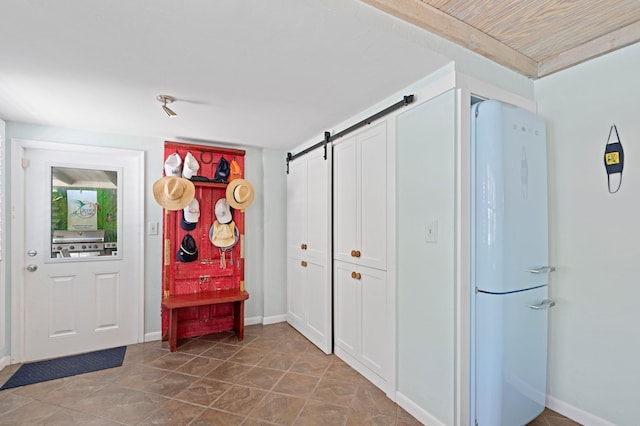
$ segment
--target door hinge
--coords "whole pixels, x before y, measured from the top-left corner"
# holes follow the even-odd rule
[[[24,170],[25,169],[29,167],[29,159],[25,157],[24,156],[21,160],[21,166]]]

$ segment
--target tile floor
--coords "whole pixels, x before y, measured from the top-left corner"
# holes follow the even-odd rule
[[[286,323],[265,326],[256,325],[245,327],[245,339],[239,343],[232,333],[221,333],[180,341],[178,352],[170,353],[166,343],[154,342],[129,346],[122,367],[6,390],[0,392],[0,425],[226,425],[421,425],[418,421],[387,398],[385,394],[335,356],[322,353]],[[568,426],[576,423],[546,409],[530,426]],[[4,383],[19,366],[15,364],[0,371],[0,384]]]

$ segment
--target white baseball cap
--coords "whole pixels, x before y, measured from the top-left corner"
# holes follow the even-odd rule
[[[196,175],[200,167],[199,164],[193,155],[189,151],[185,157],[183,170],[182,171],[182,177],[190,180],[192,176]]]
[[[232,216],[230,211],[230,207],[226,199],[227,198],[221,198],[216,202],[214,211],[217,219],[220,224],[226,224],[232,222]]]
[[[199,203],[197,199],[194,198],[184,209],[184,220],[189,223],[197,223],[199,219],[200,215]]]
[[[165,176],[174,176],[181,177],[182,173],[182,160],[179,154],[176,152],[169,155],[166,160],[164,164]]]

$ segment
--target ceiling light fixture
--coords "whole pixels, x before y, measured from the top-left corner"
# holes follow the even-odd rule
[[[173,103],[175,100],[175,98],[171,96],[167,95],[158,95],[156,98],[158,101],[163,103],[163,104],[162,108],[167,115],[167,116],[171,118],[177,116],[177,114],[167,106],[166,107],[167,103]]]

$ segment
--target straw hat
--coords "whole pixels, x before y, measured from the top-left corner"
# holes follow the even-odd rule
[[[226,191],[226,198],[228,203],[231,207],[239,210],[243,210],[251,204],[254,198],[254,190],[251,184],[244,179],[235,179],[228,184]]]
[[[237,232],[235,229],[235,224],[233,221],[227,224],[221,224],[216,220],[211,227],[209,235],[211,243],[215,246],[221,248],[228,248],[234,245],[235,243]]]
[[[195,187],[193,183],[185,178],[174,176],[166,176],[154,182],[153,189],[154,197],[158,204],[168,210],[180,210],[187,206],[194,198],[195,192]]]

